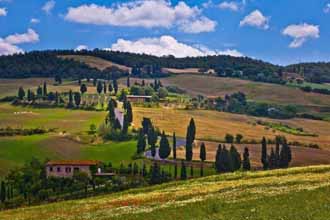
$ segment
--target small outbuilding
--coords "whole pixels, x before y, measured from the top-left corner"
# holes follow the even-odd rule
[[[87,174],[88,176],[92,176],[92,168],[97,169],[100,164],[100,162],[99,161],[91,160],[59,160],[57,161],[49,161],[46,165],[46,173],[47,177],[72,178],[75,172],[83,172]]]

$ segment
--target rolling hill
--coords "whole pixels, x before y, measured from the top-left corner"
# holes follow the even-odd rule
[[[330,166],[315,166],[313,167],[295,168],[269,171],[226,174],[169,183],[156,186],[125,191],[118,193],[85,199],[61,202],[33,207],[22,208],[0,212],[0,219],[7,220],[78,220],[100,220],[121,219],[130,220],[155,219],[159,220],[172,219],[184,220],[189,219],[230,219],[234,220],[247,219],[296,219],[305,220],[310,219],[327,220],[330,209],[328,205],[330,201],[329,195],[330,191]]]

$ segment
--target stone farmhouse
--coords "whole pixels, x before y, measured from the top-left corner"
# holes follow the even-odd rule
[[[101,174],[100,168],[99,170],[97,166],[101,163],[99,161],[87,160],[62,160],[60,161],[49,161],[46,165],[46,173],[47,177],[64,177],[69,178],[73,177],[75,171],[76,172],[83,172],[87,174],[89,175],[87,176],[92,176],[91,169],[92,166],[95,166]]]

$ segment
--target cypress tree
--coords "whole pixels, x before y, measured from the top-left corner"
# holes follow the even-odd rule
[[[127,114],[127,118],[129,125],[131,125],[133,121],[133,113],[131,103],[128,101],[126,101],[126,108]]]
[[[142,131],[141,128],[138,135],[137,149],[137,153],[139,154],[145,151],[146,145],[146,141],[145,136]]]
[[[275,139],[275,143],[276,147],[275,148],[275,152],[276,168],[279,168],[280,162],[280,139],[278,135]]]
[[[215,167],[217,172],[219,173],[223,171],[222,164],[222,148],[221,144],[219,144],[217,149],[215,161]]]
[[[118,91],[118,84],[116,79],[113,79],[113,86],[115,95],[117,95]]]
[[[32,94],[30,89],[28,89],[27,92],[27,99],[29,102],[32,101]]]
[[[148,143],[151,147],[151,152],[153,157],[155,157],[156,151],[156,144],[158,139],[158,135],[155,130],[154,127],[151,127],[148,132]]]
[[[275,169],[277,167],[276,164],[276,156],[273,148],[271,148],[271,153],[269,159],[269,169]]]
[[[161,136],[159,151],[159,154],[160,158],[164,159],[168,158],[169,154],[170,156],[171,150],[170,145],[168,140],[166,136],[164,130]]]
[[[222,158],[223,164],[223,168],[224,172],[229,172],[233,170],[231,158],[230,154],[225,145],[224,145],[222,150],[222,154],[223,158],[222,156],[223,160]]]
[[[118,119],[116,117],[114,124],[113,123],[113,127],[115,130],[119,130],[122,129],[121,125]]]
[[[106,82],[104,82],[103,85],[103,93],[106,94],[107,93],[107,89]]]
[[[109,120],[110,124],[114,124],[116,118],[115,114],[115,110],[114,103],[112,100],[111,98],[108,104],[108,122]]]
[[[108,89],[109,93],[112,93],[113,91],[113,87],[111,83],[109,83]]]
[[[84,84],[83,83],[80,87],[80,91],[82,95],[83,94],[87,92],[87,86]]]
[[[173,144],[172,149],[173,147],[173,158],[175,161],[177,157],[176,152],[176,135],[174,131],[173,133]]]
[[[127,88],[131,87],[130,86],[130,76],[128,76],[127,79]]]
[[[2,203],[5,202],[6,198],[6,189],[5,182],[3,181],[1,182],[0,193],[0,200]]]
[[[47,90],[47,85],[45,81],[43,84],[43,96],[46,97],[48,93]]]
[[[206,152],[205,143],[203,142],[200,147],[200,157],[201,163],[200,176],[203,176],[204,174],[204,169],[203,171],[204,166],[204,162],[206,159]]]
[[[19,87],[18,94],[18,96],[19,100],[23,100],[25,96],[25,92],[23,88],[21,87]]]
[[[284,139],[282,145],[282,147],[280,153],[280,168],[288,168],[289,166],[290,161],[291,163],[292,158],[291,149],[289,145],[287,143],[286,139]]]
[[[37,89],[37,94],[38,98],[41,98],[42,96],[43,91],[42,90],[41,86],[39,85]]]
[[[183,160],[182,159],[181,166],[181,172],[180,179],[182,180],[186,180],[187,179],[186,166]]]
[[[122,130],[123,134],[127,134],[128,133],[129,123],[127,119],[127,113],[126,115],[125,113],[123,122],[123,126]]]
[[[73,101],[73,97],[72,90],[70,90],[69,93],[69,101],[67,107],[68,108],[73,108],[74,106]]]
[[[230,154],[232,165],[232,171],[235,171],[240,169],[241,165],[241,156],[235,147],[235,146],[232,145],[230,149]]]
[[[102,93],[103,87],[101,81],[98,81],[97,84],[97,91],[99,95]]]
[[[266,139],[267,138],[263,137],[262,142],[262,148],[261,157],[261,161],[263,165],[263,169],[266,170],[267,170],[269,166],[267,151],[267,144]]]
[[[247,147],[245,147],[243,155],[243,170],[246,171],[250,170],[251,168],[249,156],[249,151]]]
[[[81,102],[81,96],[79,92],[77,92],[74,94],[74,98],[76,106],[79,107]]]
[[[149,129],[153,126],[151,121],[150,118],[148,118],[144,117],[142,121],[142,129],[144,134],[148,134]]]
[[[161,182],[161,179],[160,168],[157,163],[158,162],[154,162],[152,167],[151,168],[151,174],[150,183],[153,184],[157,184]]]
[[[196,129],[195,125],[194,120],[195,119],[191,118],[189,125],[187,128],[186,141],[186,159],[187,161],[191,161],[193,157],[193,144],[195,139]]]

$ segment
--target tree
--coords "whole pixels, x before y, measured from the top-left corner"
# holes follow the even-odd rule
[[[230,153],[227,149],[225,145],[224,144],[222,151],[222,153],[223,159],[222,159],[224,171],[227,172],[229,172],[233,170],[233,169]]]
[[[131,123],[132,125],[133,119],[133,113],[131,103],[128,101],[126,101],[126,108],[127,120],[130,126]]]
[[[118,119],[119,118],[116,118],[113,125],[113,129],[118,130],[122,129],[120,122]]]
[[[282,147],[280,153],[280,162],[279,164],[280,168],[288,168],[290,163],[292,159],[292,155],[290,146],[288,144],[286,139],[284,139],[282,145]]]
[[[237,134],[235,138],[236,139],[236,143],[240,144],[242,139],[243,139],[243,135],[241,134]]]
[[[149,129],[153,126],[150,118],[148,118],[144,117],[142,120],[142,130],[145,135],[148,133]]]
[[[115,114],[115,110],[114,103],[112,100],[113,99],[110,99],[108,105],[108,115],[107,120],[110,124],[114,124],[116,118]]]
[[[47,90],[47,84],[45,81],[43,84],[43,96],[46,97],[48,93]]]
[[[5,202],[6,198],[6,189],[5,182],[3,181],[1,182],[0,193],[0,200],[2,203]]]
[[[271,148],[271,153],[269,159],[269,169],[275,169],[277,167],[276,162],[276,158],[275,153],[273,148]]]
[[[186,166],[183,160],[182,159],[181,166],[181,172],[180,179],[182,180],[186,180],[187,179],[187,175]]]
[[[159,151],[159,154],[160,158],[165,159],[170,155],[171,151],[170,145],[168,140],[166,136],[164,130],[161,136]]]
[[[233,143],[234,141],[234,136],[230,134],[226,134],[225,137],[225,142],[228,143]]]
[[[151,152],[153,157],[155,157],[156,153],[156,144],[158,139],[158,135],[154,128],[155,127],[151,127],[148,132],[148,143],[151,147]]]
[[[106,94],[107,93],[107,89],[106,82],[104,82],[103,85],[103,93]]]
[[[141,129],[140,130],[138,135],[137,150],[137,154],[140,154],[145,151],[146,145],[146,141],[145,136]]]
[[[267,144],[266,139],[267,138],[263,137],[262,142],[262,147],[261,158],[261,162],[263,165],[263,169],[266,170],[268,169],[269,165],[268,159],[267,148]]]
[[[74,94],[74,98],[75,104],[78,108],[79,107],[81,102],[81,96],[79,92],[77,92]]]
[[[235,147],[235,146],[232,145],[230,149],[230,154],[232,165],[232,171],[235,171],[240,169],[241,167],[241,156]]]
[[[57,84],[62,84],[62,79],[60,75],[55,75],[55,82],[59,83]]]
[[[86,84],[82,84],[80,87],[80,91],[82,95],[87,92],[87,88]]]
[[[37,94],[38,98],[41,98],[43,93],[41,86],[38,86],[37,90]]]
[[[127,88],[131,87],[130,86],[130,76],[128,76],[127,79]]]
[[[191,118],[190,122],[187,128],[186,141],[186,159],[187,161],[191,161],[193,156],[193,145],[195,138],[196,132],[196,128],[195,123],[193,118]]]
[[[114,79],[113,82],[113,87],[115,95],[117,95],[118,91],[118,84],[116,79]]]
[[[21,87],[19,87],[18,94],[18,96],[19,100],[23,100],[25,96],[25,92],[23,88]]]
[[[204,162],[206,159],[206,152],[205,143],[203,142],[200,147],[200,159],[202,163],[201,164],[200,176],[203,176],[204,175],[204,171],[203,168]]]
[[[160,168],[157,163],[158,162],[154,162],[152,166],[151,167],[151,171],[150,171],[151,173],[150,184],[157,184],[161,182],[161,179]]]
[[[112,93],[113,91],[113,87],[111,83],[109,83],[108,89],[109,93]]]
[[[246,171],[250,170],[251,168],[249,156],[249,151],[247,147],[244,149],[243,158],[243,170]]]
[[[29,102],[32,101],[32,93],[30,89],[28,89],[27,92],[27,99]]]
[[[123,122],[123,126],[122,130],[123,134],[127,134],[128,133],[129,123],[127,118],[127,114],[125,114],[124,117]]]
[[[97,86],[97,91],[99,95],[102,93],[103,87],[101,81],[98,81]]]
[[[223,167],[223,163],[222,158],[223,160],[222,153],[222,148],[221,144],[219,144],[217,149],[215,161],[215,167],[217,172],[219,173],[224,171]]]
[[[73,101],[73,97],[72,90],[70,90],[69,93],[69,101],[67,107],[68,108],[73,108],[74,106]]]
[[[282,138],[280,136],[276,136],[275,141],[275,154],[276,164],[276,168],[279,168],[280,164],[280,146]]]
[[[173,147],[172,145],[173,151],[173,158],[175,161],[177,157],[176,152],[176,135],[174,131],[173,136]]]

